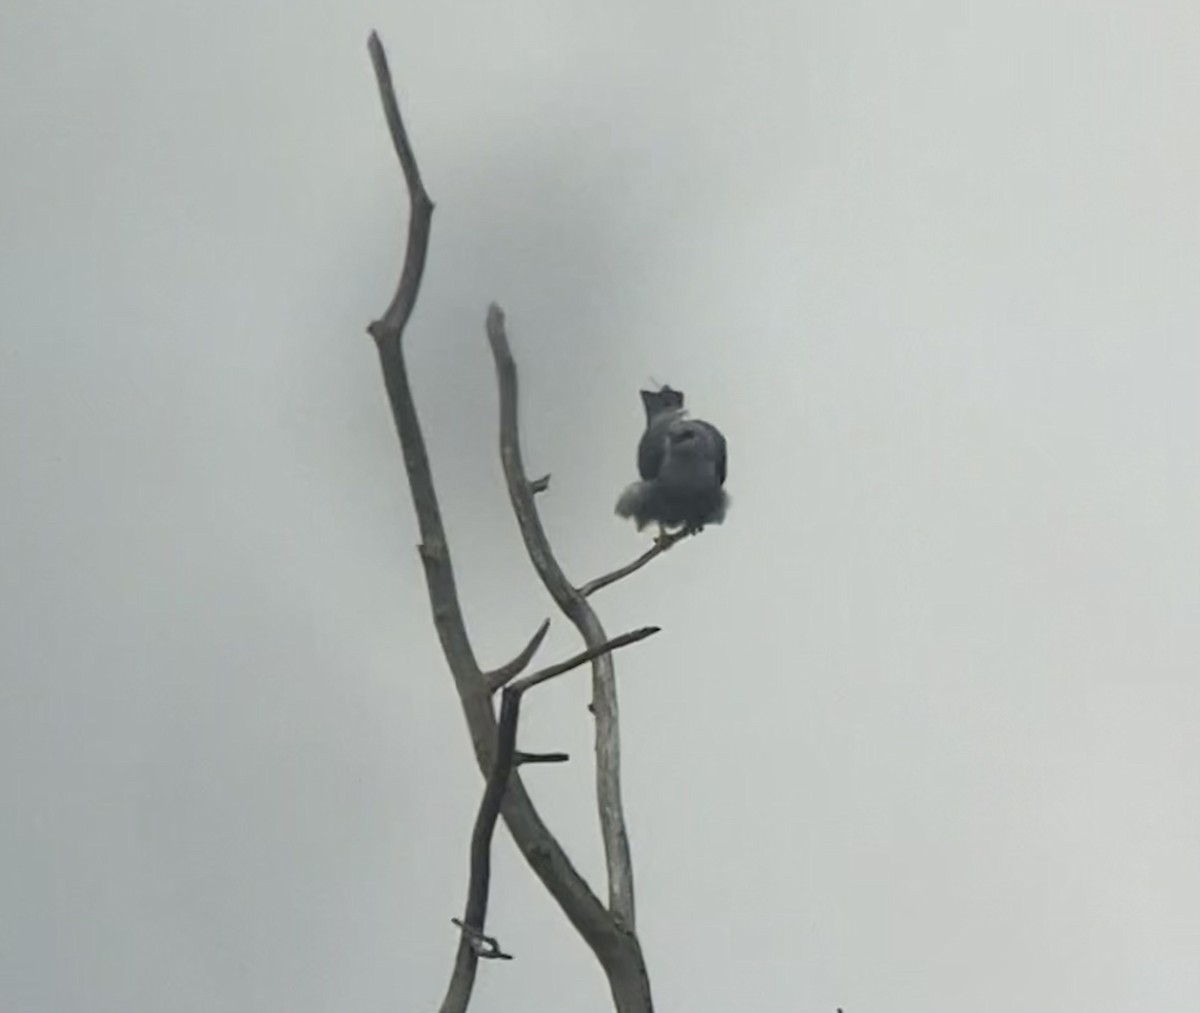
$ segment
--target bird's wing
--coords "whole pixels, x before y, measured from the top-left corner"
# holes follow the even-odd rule
[[[639,442],[638,449],[638,468],[641,478],[646,481],[650,481],[657,477],[666,454],[667,438],[667,425],[651,425],[644,432]]]
[[[669,432],[673,426],[683,420],[686,414],[682,409],[675,409],[659,414],[650,422],[639,441],[638,450],[638,467],[642,480],[651,481],[658,476],[667,451]]]
[[[715,464],[719,483],[723,485],[726,479],[727,463],[727,454],[726,441],[723,435],[716,427],[709,423],[701,420],[692,420],[693,425],[703,429],[707,436],[711,448],[712,458]]]

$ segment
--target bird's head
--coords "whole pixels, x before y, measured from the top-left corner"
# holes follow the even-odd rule
[[[648,424],[661,415],[671,412],[681,412],[684,407],[684,393],[665,385],[657,390],[641,390],[640,395],[646,412]]]

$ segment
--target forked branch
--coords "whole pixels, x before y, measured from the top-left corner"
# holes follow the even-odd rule
[[[525,692],[549,680],[587,663],[597,656],[643,640],[659,631],[658,627],[646,627],[620,636],[518,680],[503,690],[499,722],[496,757],[488,777],[472,834],[468,894],[463,920],[453,919],[462,931],[450,983],[440,1013],[465,1013],[473,987],[478,960],[482,958],[512,959],[500,947],[496,939],[483,933],[489,896],[492,836],[509,780],[516,766],[522,763],[560,762],[566,758],[564,754],[520,754],[515,747],[521,699]]]
[[[512,660],[499,668],[484,674],[485,683],[492,692],[501,688],[518,675],[526,668],[536,653],[548,632],[550,625],[550,620],[546,618],[520,653]]]
[[[586,599],[566,577],[551,548],[540,519],[522,459],[519,436],[517,371],[507,337],[504,314],[498,305],[490,305],[487,318],[487,334],[495,362],[500,396],[500,453],[511,501],[528,554],[541,580],[555,602],[578,629],[589,649],[599,647],[606,639],[604,628]],[[614,671],[610,653],[601,653],[593,659],[593,710],[596,725],[595,738],[597,799],[608,875],[609,909],[622,925],[632,931],[635,926],[633,869],[621,798],[618,708]]]
[[[535,672],[516,681],[513,687],[522,692],[622,647],[636,643],[661,631],[659,627],[649,626],[623,634],[580,652],[564,661]]]
[[[388,399],[401,447],[420,534],[419,548],[435,627],[458,692],[479,767],[487,775],[495,768],[499,745],[498,728],[490,690],[473,653],[458,598],[452,563],[425,445],[406,370],[402,340],[417,299],[428,250],[433,204],[424,187],[399,108],[384,48],[373,32],[368,45],[386,121],[408,191],[410,211],[404,262],[396,291],[385,313],[368,328],[375,340]],[[645,966],[637,936],[599,901],[543,822],[524,787],[518,770],[510,771],[499,809],[522,855],[595,954],[606,974],[618,1013],[651,1013],[653,1007]]]

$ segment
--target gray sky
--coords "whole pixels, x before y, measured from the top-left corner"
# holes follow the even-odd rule
[[[0,17],[0,439],[8,552],[0,576],[0,1006],[23,1013],[430,1010],[450,971],[479,779],[428,614],[404,475],[365,324],[386,305],[400,261],[404,202],[363,45],[372,26],[387,44],[437,213],[427,281],[409,336],[410,358],[475,645],[485,665],[505,660],[552,608],[524,559],[495,458],[495,392],[482,324],[489,299],[503,303],[522,371],[527,462],[555,476],[541,509],[569,574],[580,581],[631,557],[645,542],[612,515],[641,423],[636,390],[650,376],[678,385],[730,440],[731,518],[596,600],[610,631],[658,622],[664,634],[619,656],[626,780],[643,941],[661,1010],[782,1013],[1192,1012],[1200,1007],[1200,342],[1200,8],[1193,3],[667,3],[113,3],[8,4]],[[490,925],[518,960],[482,968],[478,1010],[604,1011],[609,997],[597,967],[501,832]],[[602,864],[592,796],[586,677],[548,685],[527,708],[521,742],[576,757],[528,778],[547,819],[599,889]],[[545,660],[578,646],[557,618]]]

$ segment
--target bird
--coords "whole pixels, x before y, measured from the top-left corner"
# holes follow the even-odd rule
[[[640,390],[647,426],[638,443],[637,461],[640,480],[629,485],[619,497],[615,511],[618,516],[633,519],[639,531],[652,522],[658,522],[663,537],[670,528],[685,534],[697,534],[708,524],[723,523],[730,500],[724,489],[727,467],[726,439],[715,426],[705,421],[690,418],[684,406],[684,393],[665,384],[659,390]]]

